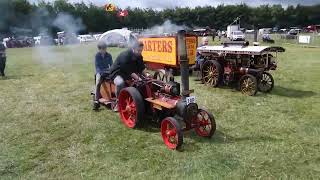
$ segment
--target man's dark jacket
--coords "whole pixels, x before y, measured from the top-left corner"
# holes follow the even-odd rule
[[[143,57],[141,56],[137,56],[133,53],[132,49],[129,49],[120,53],[116,60],[113,64],[110,70],[112,79],[113,79],[118,75],[120,75],[124,80],[128,80],[131,79],[131,75],[132,73],[141,74],[145,68],[145,66],[143,62]]]

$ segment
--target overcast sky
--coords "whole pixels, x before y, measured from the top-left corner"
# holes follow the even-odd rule
[[[69,0],[69,2],[80,2],[82,1],[86,3],[90,3],[91,2],[97,5],[103,5],[107,3],[112,3],[116,5],[121,8],[124,8],[129,6],[131,7],[154,8],[158,9],[167,8],[172,8],[178,6],[183,7],[187,7],[185,6],[191,7],[209,5],[215,6],[221,4],[236,4],[245,3],[252,6],[257,6],[263,4],[281,4],[285,6],[290,5],[295,5],[300,4],[307,5],[320,4],[320,0],[107,0]],[[36,2],[39,0],[28,0],[32,2]],[[51,2],[55,1],[53,0],[47,0],[45,1]]]

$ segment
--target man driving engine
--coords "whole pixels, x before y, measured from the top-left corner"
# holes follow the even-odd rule
[[[114,80],[114,84],[116,85],[116,95],[118,99],[118,97],[121,90],[126,87],[126,85],[125,81],[128,80],[135,79],[139,79],[139,74],[144,74],[142,75],[148,76],[146,73],[145,68],[146,68],[143,62],[143,58],[141,54],[143,49],[143,43],[137,41],[133,43],[132,47],[123,52],[119,55],[114,63],[111,68],[111,72]]]

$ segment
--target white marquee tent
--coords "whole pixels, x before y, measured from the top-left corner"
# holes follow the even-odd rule
[[[116,29],[108,31],[102,34],[99,40],[101,41],[105,41],[105,43],[109,46],[127,46],[132,40],[136,39],[134,35],[131,33],[133,32],[125,28],[122,29]]]

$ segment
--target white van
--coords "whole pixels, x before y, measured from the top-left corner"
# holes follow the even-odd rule
[[[245,34],[241,31],[233,31],[231,34],[230,40],[233,41],[244,41],[245,39]]]

